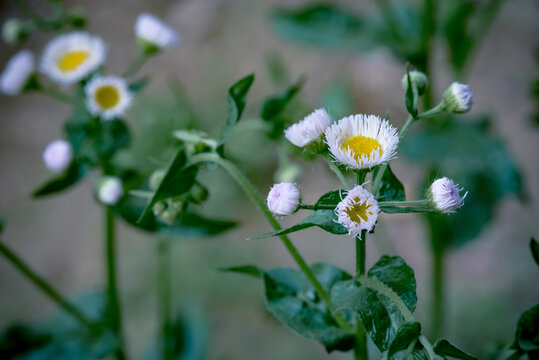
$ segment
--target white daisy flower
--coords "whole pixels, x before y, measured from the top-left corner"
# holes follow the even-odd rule
[[[109,205],[113,205],[117,204],[119,200],[123,197],[124,191],[121,180],[117,177],[109,176],[104,176],[100,181],[98,185],[98,189],[97,194],[99,201],[105,204]]]
[[[295,185],[291,183],[287,182],[283,182],[276,184],[271,188],[269,193],[267,197],[267,205],[270,211],[275,215],[289,215],[296,211],[299,205],[301,195],[299,191]]]
[[[153,15],[148,13],[142,13],[137,18],[135,26],[135,33],[144,52],[149,53],[153,53],[165,49],[170,48],[178,44],[180,38],[177,32],[172,28]]]
[[[85,88],[87,108],[93,116],[99,116],[104,120],[108,120],[122,116],[131,103],[132,97],[128,87],[127,81],[123,78],[115,76],[98,76],[89,81]]]
[[[444,92],[442,100],[442,105],[445,109],[447,111],[451,113],[465,113],[470,111],[473,105],[473,94],[468,85],[457,83],[459,82],[455,82]]]
[[[47,168],[52,171],[57,173],[61,172],[67,168],[70,164],[73,158],[73,151],[70,143],[64,140],[55,140],[47,145],[43,153],[43,160]]]
[[[44,51],[40,66],[42,72],[56,82],[64,85],[68,85],[76,82],[84,78],[99,67],[104,62],[106,53],[106,47],[102,39],[84,32],[74,32],[61,35],[52,40],[46,47]]]
[[[285,130],[285,138],[298,147],[303,147],[312,142],[320,140],[325,130],[331,123],[331,118],[325,109],[317,109],[299,122],[294,124]]]
[[[35,72],[35,61],[33,53],[28,50],[22,50],[12,57],[9,61],[0,77],[0,91],[7,95],[17,95],[22,92]]]
[[[463,197],[460,197],[460,192],[463,188],[458,189],[458,184],[454,184],[454,182],[446,177],[444,177],[434,181],[428,190],[427,197],[429,199],[436,209],[443,213],[453,213],[464,204],[463,202],[468,193],[466,192]]]
[[[379,206],[372,193],[365,189],[361,186],[357,185],[353,189],[349,190],[346,196],[337,206],[335,210],[337,217],[337,222],[343,225],[349,230],[349,234],[353,236],[359,236],[362,230],[371,231],[375,226],[379,213]]]
[[[325,131],[326,142],[333,157],[337,161],[354,169],[360,169],[371,168],[380,164],[388,161],[395,157],[397,145],[399,140],[396,128],[390,125],[388,121],[374,115],[365,115],[359,114],[346,117],[329,127]]]

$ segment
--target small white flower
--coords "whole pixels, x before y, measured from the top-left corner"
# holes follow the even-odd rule
[[[143,50],[149,53],[173,47],[179,42],[179,34],[172,28],[153,15],[148,13],[142,13],[137,18],[135,26],[135,32],[137,37],[141,43]]]
[[[326,142],[331,153],[335,160],[354,169],[360,169],[371,168],[380,164],[388,161],[395,157],[397,145],[399,140],[396,128],[390,125],[388,121],[374,115],[367,115],[359,114],[346,117],[333,124],[325,130]]]
[[[285,130],[285,138],[298,147],[303,147],[314,141],[319,141],[325,130],[331,123],[331,118],[325,109],[317,109],[302,120],[300,122],[296,123]]]
[[[28,50],[22,50],[12,57],[7,64],[0,78],[0,91],[5,94],[10,95],[17,95],[21,93],[31,77],[35,72],[35,62],[33,53]]]
[[[76,82],[84,78],[104,63],[106,52],[106,47],[103,41],[99,37],[83,32],[73,32],[67,34],[61,35],[52,40],[45,48],[40,66],[41,71],[57,83],[64,85],[68,85]]]
[[[57,173],[62,171],[66,169],[70,164],[73,158],[73,151],[70,143],[64,140],[55,140],[47,145],[43,153],[43,160],[47,168],[52,171]]]
[[[300,199],[300,192],[294,184],[287,182],[282,182],[277,184],[276,184],[271,188],[267,198],[267,205],[269,209],[273,214],[278,215],[289,215],[296,211],[299,205]]]
[[[353,189],[349,190],[346,196],[337,206],[335,210],[337,217],[337,222],[343,225],[349,230],[349,234],[353,236],[359,236],[362,230],[371,231],[375,225],[379,214],[379,206],[372,193],[365,189],[361,186],[357,185]]]
[[[104,176],[100,181],[98,187],[98,197],[101,202],[108,205],[113,205],[117,204],[124,194],[124,192],[121,179],[111,176]]]
[[[453,213],[463,205],[463,201],[467,195],[467,191],[462,198],[460,195],[460,191],[464,189],[458,189],[458,183],[457,185],[450,179],[444,177],[434,181],[428,190],[427,197],[432,203],[436,209],[443,213]]]
[[[93,116],[100,116],[102,119],[107,120],[122,116],[131,103],[132,97],[125,79],[117,76],[101,76],[91,79],[85,88],[87,108]]]
[[[468,85],[457,83],[459,82],[455,82],[444,92],[442,100],[445,110],[451,113],[465,113],[471,110],[473,103],[473,94]]]

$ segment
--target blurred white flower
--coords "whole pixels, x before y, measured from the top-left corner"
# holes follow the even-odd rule
[[[54,172],[60,172],[66,169],[70,164],[73,158],[73,151],[70,143],[64,140],[55,140],[47,145],[43,153],[43,160],[45,164],[48,169]]]
[[[117,204],[119,200],[124,196],[124,192],[121,179],[111,176],[104,176],[100,181],[98,185],[98,199],[103,203],[109,205],[113,205]]]
[[[35,72],[35,61],[33,53],[28,50],[22,50],[12,57],[7,64],[0,78],[0,91],[5,94],[10,95],[17,95],[22,92],[30,79]]]
[[[473,105],[473,94],[468,85],[457,83],[459,82],[455,82],[444,92],[442,100],[442,105],[445,110],[451,113],[465,113],[470,111]]]
[[[324,130],[331,124],[331,118],[325,109],[317,109],[299,122],[294,124],[285,130],[285,138],[298,147],[304,147],[312,142],[321,140]]]
[[[325,131],[325,137],[331,153],[335,160],[354,169],[360,169],[371,168],[380,164],[388,161],[395,157],[397,145],[399,140],[396,128],[390,125],[387,120],[383,120],[377,116],[359,114],[346,117],[329,127]]]
[[[147,53],[151,53],[170,48],[178,44],[180,38],[177,32],[172,28],[153,15],[148,13],[142,13],[137,18],[135,26],[135,32],[142,50]]]
[[[346,196],[337,206],[335,210],[337,217],[337,221],[348,229],[350,235],[355,236],[359,236],[362,230],[371,231],[375,226],[379,213],[379,206],[372,193],[365,189],[361,186],[357,184],[353,189],[349,190]]]
[[[93,116],[99,116],[104,120],[108,120],[122,116],[131,103],[132,97],[125,79],[117,76],[99,76],[91,79],[85,87],[87,108]]]
[[[276,184],[271,188],[267,197],[267,205],[269,209],[273,214],[278,215],[289,215],[296,211],[299,205],[300,199],[300,192],[294,184],[287,182],[282,182],[277,184]]]
[[[463,205],[463,201],[467,195],[467,191],[462,198],[460,195],[460,191],[464,189],[458,189],[458,183],[457,185],[450,179],[444,177],[434,181],[428,190],[427,197],[429,199],[436,209],[443,213],[453,213]]]
[[[74,32],[61,35],[52,40],[45,48],[41,61],[40,67],[41,71],[54,81],[63,85],[68,85],[76,82],[84,78],[103,64],[106,54],[106,47],[103,41],[99,37],[83,32]]]

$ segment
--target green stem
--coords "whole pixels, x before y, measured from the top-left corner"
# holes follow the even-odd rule
[[[376,280],[370,278],[362,274],[358,279],[359,283],[383,294],[391,300],[397,307],[397,308],[401,313],[406,322],[414,322],[415,320],[411,312],[406,305],[398,295],[392,289],[388,287],[384,284]]]
[[[170,339],[172,338],[171,329],[171,277],[171,265],[170,242],[168,239],[160,239],[158,243],[158,279],[159,309],[160,329],[158,341],[161,348],[162,359],[167,360],[172,359]]]
[[[416,207],[421,208],[426,211],[426,208],[430,208],[430,202],[426,198],[422,200],[396,201],[379,201],[378,204],[380,208],[389,207]],[[335,205],[326,204],[312,205],[305,204],[301,204],[297,207],[300,209],[313,210],[332,209],[331,210],[335,209]]]
[[[355,238],[356,242],[356,277],[364,275],[366,271],[366,262],[365,264],[366,256],[366,230],[362,230],[361,235]]]
[[[331,171],[334,172],[337,177],[346,190],[350,188],[350,186],[346,178],[339,168],[337,164],[329,158],[325,158],[326,161]]]
[[[421,335],[420,334],[419,339],[420,343],[422,344],[424,348],[427,352],[428,356],[430,360],[436,360],[437,358],[432,345],[425,336]]]
[[[431,326],[432,336],[437,338],[443,328],[444,320],[444,253],[445,253],[443,249],[434,249],[432,251],[432,284],[431,315]]]
[[[359,316],[356,316],[356,338],[357,340],[353,350],[354,356],[354,360],[368,360],[368,355],[367,340],[365,332]]]
[[[112,207],[106,205],[105,210],[105,234],[106,250],[107,280],[108,287],[107,288],[107,307],[112,329],[117,338],[116,358],[121,360],[126,358],[124,347],[124,341],[122,333],[121,307],[119,301],[117,279],[116,248],[115,236],[114,213]]]
[[[142,67],[145,63],[149,57],[146,53],[142,52],[140,52],[137,56],[129,66],[127,70],[124,72],[123,77],[127,78],[131,77],[137,73]]]
[[[436,0],[424,0],[423,15],[422,38],[422,44],[424,67],[422,70],[429,76],[429,81],[430,83],[423,96],[425,108],[426,109],[430,108],[432,103],[432,90],[435,86],[433,72],[431,68],[432,64],[432,57],[434,40],[433,40],[436,33]]]
[[[90,329],[93,328],[94,323],[87,318],[82,312],[67,300],[43,278],[40,276],[33,270],[17,255],[4,244],[0,241],[0,253],[31,282],[53,301],[61,308],[82,324]]]
[[[220,166],[228,172],[230,176],[234,179],[247,194],[253,202],[261,211],[274,230],[278,231],[282,229],[280,225],[271,213],[257,191],[251,183],[235,165],[229,161],[211,153],[204,153],[193,156],[190,160],[191,164],[206,162],[211,162]],[[333,315],[341,328],[348,330],[352,330],[347,321],[339,314],[333,313],[329,295],[324,289],[306,262],[291,241],[286,235],[280,235],[280,239],[301,270],[305,275],[314,287],[317,293],[328,309]]]
[[[73,98],[73,97],[66,93],[53,86],[49,86],[39,85],[40,86],[36,89],[41,92],[45,95],[51,98],[68,104],[72,104],[74,99]]]
[[[402,140],[404,137],[410,125],[416,121],[417,119],[415,118],[411,115],[410,114],[405,124],[401,129],[399,133],[399,140]],[[418,116],[419,118],[419,115]]]

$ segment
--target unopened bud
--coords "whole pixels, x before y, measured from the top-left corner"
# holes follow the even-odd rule
[[[412,86],[415,86],[418,92],[418,95],[422,95],[425,91],[427,86],[428,86],[428,80],[427,76],[423,73],[419,71],[415,70],[409,72],[410,80]],[[408,74],[405,74],[401,81],[402,87],[406,92],[408,88]]]
[[[5,43],[12,45],[18,44],[24,40],[30,33],[30,29],[28,25],[23,21],[19,19],[15,18],[11,18],[4,22],[2,29],[2,36]]]
[[[473,103],[473,94],[468,85],[457,83],[459,82],[455,82],[444,92],[442,100],[442,105],[445,110],[450,113],[465,113],[471,110]]]
[[[165,170],[161,169],[154,171],[150,177],[149,182],[149,186],[152,191],[156,191],[159,186],[165,175]]]

